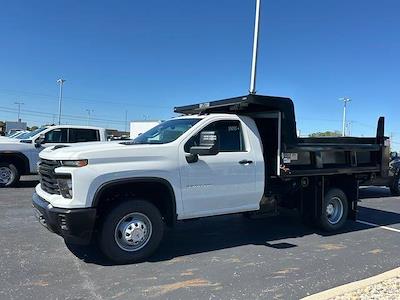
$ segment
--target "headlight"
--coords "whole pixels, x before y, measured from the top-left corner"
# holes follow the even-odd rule
[[[61,162],[61,166],[76,167],[83,167],[87,165],[88,165],[88,160],[62,160]]]
[[[64,178],[58,178],[57,181],[61,195],[65,198],[70,199],[72,199],[72,179],[67,177],[62,177]]]

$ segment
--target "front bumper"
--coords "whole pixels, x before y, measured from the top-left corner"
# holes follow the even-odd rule
[[[91,240],[96,217],[96,208],[70,209],[55,208],[48,202],[35,193],[32,195],[32,203],[35,213],[41,224],[51,231],[63,237],[66,242],[77,244],[89,244]]]

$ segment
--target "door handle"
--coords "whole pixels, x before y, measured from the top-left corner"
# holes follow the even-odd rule
[[[253,162],[254,161],[244,159],[244,160],[239,161],[239,164],[252,164]]]

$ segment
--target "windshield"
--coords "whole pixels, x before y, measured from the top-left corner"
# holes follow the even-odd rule
[[[188,130],[199,121],[202,119],[196,118],[191,119],[173,119],[162,123],[142,134],[133,140],[131,144],[162,144],[169,143],[175,140]]]
[[[24,132],[18,132],[14,134],[8,137],[12,138],[17,139],[24,134],[26,133]]]
[[[22,139],[29,139],[39,133],[48,128],[46,127],[41,127],[43,128],[39,128],[33,131],[25,133],[15,138]]]
[[[19,135],[21,135],[21,132],[18,131],[12,134],[7,136],[9,138],[13,138]]]

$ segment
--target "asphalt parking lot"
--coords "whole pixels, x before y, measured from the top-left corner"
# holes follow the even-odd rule
[[[367,223],[349,221],[344,230],[337,234],[325,235],[302,225],[296,217],[285,216],[253,220],[246,219],[239,215],[209,218],[180,224],[173,230],[168,230],[160,250],[148,262],[128,265],[112,265],[91,248],[68,248],[60,237],[50,233],[37,222],[31,209],[30,198],[36,183],[34,176],[25,180],[19,188],[0,190],[0,299],[229,299],[295,299],[346,283],[375,275],[400,266],[400,197],[391,197],[386,188],[362,188],[359,219]]]

